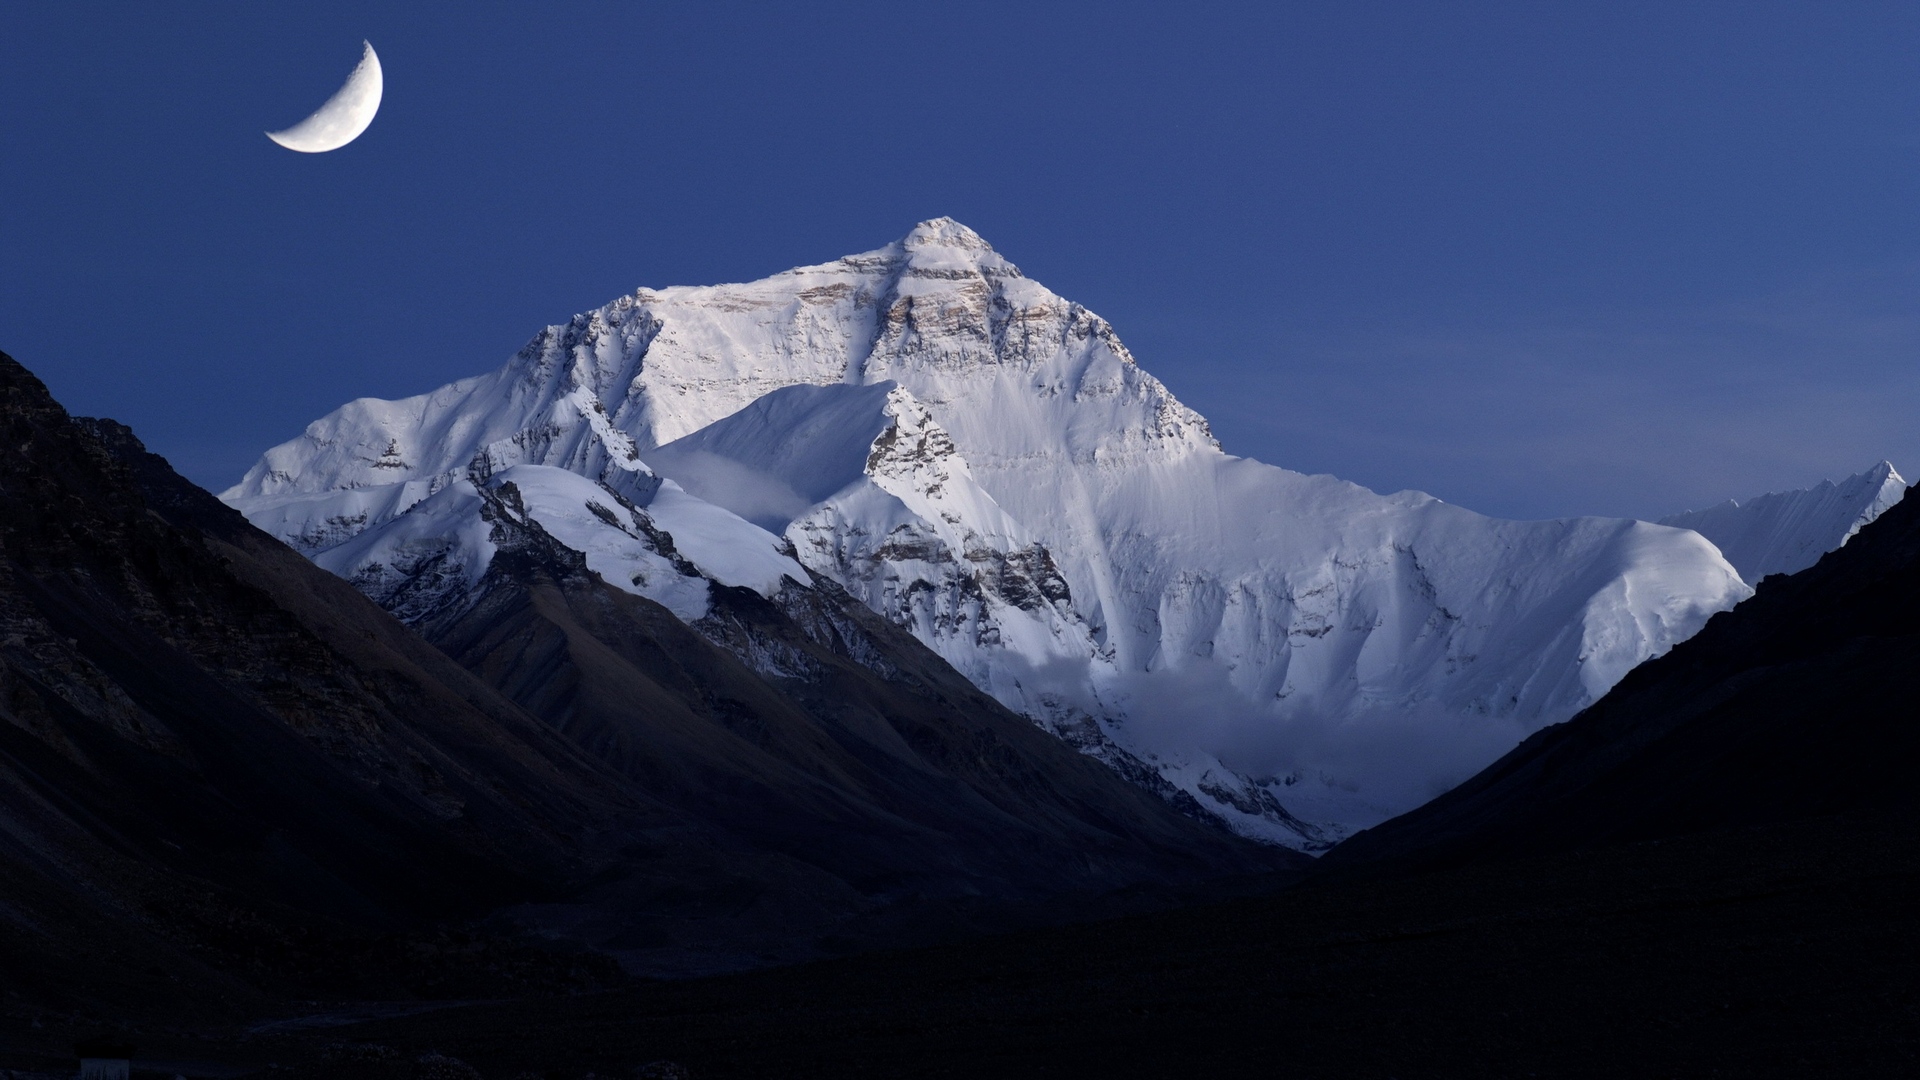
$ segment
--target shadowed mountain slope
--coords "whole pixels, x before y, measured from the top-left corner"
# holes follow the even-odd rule
[[[953,905],[973,896],[1043,922],[1076,917],[1068,897],[1273,868],[1280,857],[1188,820],[985,699],[932,656],[862,636],[870,668],[847,662],[759,596],[715,606],[746,656],[780,661],[764,675],[648,602],[609,590],[570,552],[502,518],[502,543],[521,537],[477,607],[439,629],[481,677],[173,471],[117,423],[71,419],[27,370],[0,355],[0,556],[0,959],[13,989],[47,1001],[260,1001],[260,993],[326,994],[321,969],[388,962],[342,944],[511,909],[554,935],[599,942],[663,971],[739,966],[977,930]],[[808,614],[830,635],[839,609]],[[400,993],[392,982],[356,992]]]
[[[1695,637],[1632,672],[1608,695],[1571,721],[1541,731],[1473,779],[1423,807],[1356,836],[1329,854],[1326,866],[1432,866],[1500,856],[1534,854],[1720,828],[1849,813],[1911,813],[1920,807],[1920,733],[1915,702],[1920,701],[1920,501],[1902,500],[1808,570],[1763,581],[1755,597],[1716,617]]]
[[[89,961],[209,974],[235,957],[208,944],[215,937],[281,938],[296,929],[335,926],[382,932],[558,893],[604,864],[609,831],[674,817],[360,597],[174,474],[116,423],[70,419],[30,373],[0,354],[0,425],[9,451],[0,462],[0,907],[16,989],[32,989],[32,956],[59,958],[65,984],[91,982]]]
[[[738,950],[767,958],[798,958],[862,944],[923,941],[922,922],[938,936],[1071,915],[1076,902],[1039,916],[1029,902],[1048,895],[1088,900],[1117,888],[1302,866],[1302,856],[1253,844],[1179,813],[1168,801],[1132,785],[976,689],[930,649],[823,578],[787,584],[768,599],[751,589],[714,585],[707,614],[689,625],[652,600],[613,588],[527,513],[509,482],[483,494],[498,553],[467,601],[416,624],[424,635],[479,676],[662,802],[694,815],[757,853],[789,860],[808,874],[805,901],[754,887],[723,890],[711,904],[734,909],[742,929],[727,949],[693,962],[693,970],[751,966]],[[685,933],[705,915],[663,900],[646,878],[608,885],[569,913],[542,912],[643,970],[685,970]],[[798,925],[840,919],[830,940],[795,948]]]

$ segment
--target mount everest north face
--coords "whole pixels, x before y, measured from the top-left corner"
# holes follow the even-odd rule
[[[1498,521],[1411,491],[1383,496],[1329,476],[1308,476],[1223,452],[1203,419],[1139,366],[1106,320],[1032,282],[970,229],[942,217],[883,248],[745,284],[640,290],[542,332],[501,368],[410,399],[351,401],[269,452],[222,499],[404,619],[416,622],[469,605],[492,557],[503,496],[613,586],[658,602],[699,630],[715,588],[749,588],[766,596],[833,583],[910,632],[993,697],[1180,806],[1265,841],[1313,852],[1447,790],[1544,725],[1563,720],[1753,591],[1714,546],[1695,531],[1623,519]],[[778,656],[756,665],[777,680]]]

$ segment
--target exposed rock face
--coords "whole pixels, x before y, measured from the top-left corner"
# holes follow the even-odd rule
[[[225,497],[258,524],[346,574],[345,537],[377,533],[485,467],[556,467],[622,495],[711,577],[710,551],[778,551],[837,583],[916,636],[1002,702],[1111,761],[1130,760],[1245,834],[1309,850],[1433,796],[1544,724],[1565,718],[1750,591],[1714,549],[1694,533],[1623,520],[1495,521],[1409,491],[1384,497],[1329,477],[1306,476],[1222,453],[1203,420],[1142,369],[1105,320],[1035,284],[964,225],[937,218],[883,249],[741,285],[642,290],[541,333],[503,368],[406,401],[353,401],[267,454]],[[769,533],[767,541],[708,519],[703,539],[666,520],[690,499]],[[771,596],[779,575],[731,579]]]

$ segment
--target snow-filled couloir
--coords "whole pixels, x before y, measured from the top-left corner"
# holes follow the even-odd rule
[[[706,578],[772,590],[773,558],[831,579],[913,633],[996,697],[1141,782],[1246,834],[1309,850],[1427,800],[1545,724],[1564,719],[1751,590],[1698,533],[1636,521],[1592,518],[1531,522],[1493,520],[1413,491],[1383,496],[1328,476],[1309,476],[1223,453],[1203,420],[1137,364],[1106,321],[1028,279],[964,225],[936,218],[886,248],[740,285],[643,289],[543,332],[501,369],[404,401],[352,401],[267,454],[223,499],[400,612],[419,610],[404,582],[432,577],[431,603],[459,603],[459,584],[486,555],[481,509],[511,477],[521,505],[611,582],[696,618]],[[662,541],[688,567],[677,580],[663,572]],[[436,536],[459,548],[463,571],[433,553]],[[698,533],[687,508],[706,507]]]
[[[1839,547],[1904,496],[1907,485],[1890,462],[1882,461],[1872,468],[1837,482],[1827,480],[1812,488],[1761,495],[1742,501],[1730,500],[1707,509],[1680,513],[1661,519],[1662,524],[1696,530],[1713,542],[1751,585],[1772,574],[1792,574],[1811,566],[1824,554]]]

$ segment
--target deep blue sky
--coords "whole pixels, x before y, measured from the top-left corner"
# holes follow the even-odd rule
[[[265,448],[352,396],[406,396],[498,365],[541,327],[636,287],[745,279],[882,245],[938,213],[968,222],[1039,281],[1109,317],[1146,367],[1212,420],[1227,450],[1389,491],[1412,486],[1496,515],[1657,514],[1858,471],[1882,457],[1920,471],[1920,5],[1768,4],[990,4],[428,4],[36,5],[0,0],[0,346],[38,372],[73,411],[122,418],[197,481],[225,487]],[[361,140],[326,156],[285,152],[260,133],[296,122],[336,88],[367,38],[386,67],[386,103]]]

